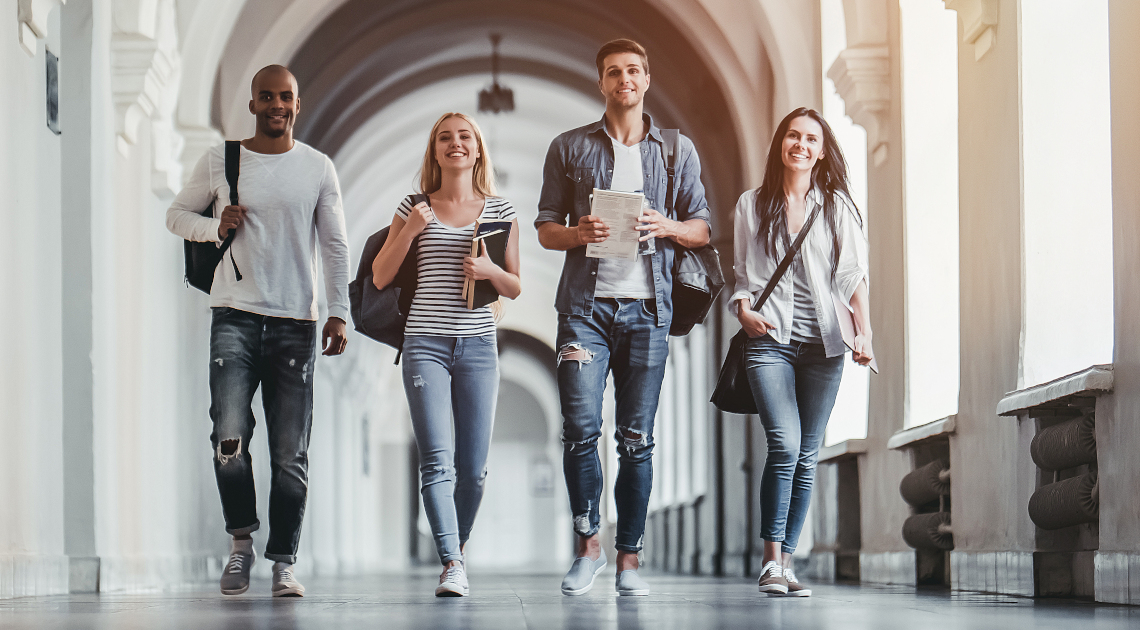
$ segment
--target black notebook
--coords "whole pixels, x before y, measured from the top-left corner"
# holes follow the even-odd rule
[[[477,221],[471,246],[471,257],[477,257],[481,255],[481,243],[485,242],[489,258],[498,266],[505,269],[505,257],[507,244],[512,226],[512,221],[491,221],[483,222]],[[470,310],[485,306],[497,300],[499,296],[490,280],[484,280],[472,281],[465,278],[463,292],[463,296]]]

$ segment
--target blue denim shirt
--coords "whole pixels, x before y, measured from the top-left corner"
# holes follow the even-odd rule
[[[603,117],[600,121],[563,133],[552,141],[545,161],[536,228],[546,221],[576,227],[580,218],[590,214],[590,196],[594,188],[610,190],[614,164],[613,146]],[[567,251],[563,269],[556,295],[555,306],[560,314],[590,316],[592,311],[599,259],[586,257],[586,246],[580,246]],[[675,164],[674,212],[668,217],[681,222],[698,218],[710,223],[710,213],[705,200],[705,191],[700,179],[700,163],[691,140],[681,134]],[[646,113],[649,132],[640,144],[644,179],[643,191],[651,207],[665,215],[667,176],[663,155],[661,131]],[[674,256],[674,242],[666,238],[658,238],[652,260],[653,278],[658,326],[669,326],[672,315],[672,271]]]

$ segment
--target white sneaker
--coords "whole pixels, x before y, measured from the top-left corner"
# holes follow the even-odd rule
[[[461,564],[449,567],[444,575],[441,577],[439,585],[435,588],[435,595],[438,597],[460,597],[469,595],[469,584],[463,564]]]
[[[273,568],[272,597],[303,597],[305,590],[302,584],[296,580],[293,574],[293,565],[281,562],[274,562]]]

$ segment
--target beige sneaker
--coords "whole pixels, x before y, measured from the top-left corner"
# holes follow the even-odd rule
[[[774,561],[770,561],[764,565],[758,584],[759,592],[778,595],[784,595],[788,593],[789,589],[789,582],[783,577],[784,571],[780,565]]]
[[[788,587],[786,596],[791,597],[807,597],[811,596],[812,592],[810,588],[808,588],[798,581],[792,569],[788,568],[783,570],[783,576],[787,583]]]

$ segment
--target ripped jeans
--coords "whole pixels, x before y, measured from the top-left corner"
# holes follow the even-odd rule
[[[212,311],[209,376],[211,395],[212,441],[216,481],[220,492],[226,529],[231,535],[246,535],[260,528],[256,510],[254,479],[249,448],[255,424],[251,404],[255,391],[261,385],[270,455],[271,481],[269,500],[270,533],[264,556],[273,561],[295,563],[307,495],[307,452],[312,420],[313,398],[313,372],[316,354],[316,322],[264,316],[226,307],[214,307]]]
[[[557,339],[559,392],[563,419],[564,471],[576,533],[583,538],[595,535],[600,527],[600,504],[604,482],[597,443],[601,435],[603,399],[608,373],[612,371],[614,377],[619,465],[614,492],[617,515],[616,549],[635,553],[641,550],[652,480],[653,426],[668,354],[668,324],[657,327],[651,299],[599,298],[594,301],[591,316],[560,315]]]
[[[403,348],[402,375],[418,451],[423,503],[442,564],[462,560],[460,546],[468,540],[482,497],[499,383],[498,357],[496,335],[472,337],[406,336]]]

